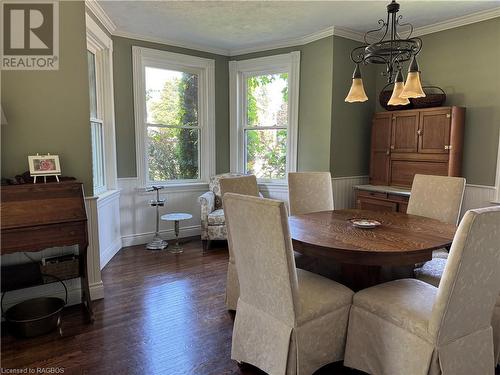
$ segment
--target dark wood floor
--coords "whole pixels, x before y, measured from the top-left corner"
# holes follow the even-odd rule
[[[224,303],[225,279],[228,255],[224,243],[220,243],[203,255],[201,249],[201,241],[193,238],[185,247],[185,253],[177,256],[164,251],[160,252],[146,251],[143,246],[123,248],[102,271],[106,299],[95,302],[96,320],[93,325],[84,324],[81,309],[77,306],[66,309],[63,318],[63,336],[55,333],[31,339],[17,339],[9,335],[7,330],[2,329],[1,366],[5,368],[28,368],[32,369],[63,368],[65,374],[159,374],[163,375],[178,374],[214,375],[231,374],[263,374],[251,366],[238,367],[230,358],[230,352],[233,315],[226,311]],[[337,363],[319,370],[318,374],[362,374],[356,371],[347,369]]]
[[[185,253],[176,256],[165,251],[155,252],[145,250],[143,245],[122,249],[103,270],[102,277],[105,288],[105,299],[94,303],[96,322],[92,325],[84,324],[84,319],[79,306],[67,308],[64,313],[61,337],[56,333],[30,339],[17,339],[9,335],[7,329],[2,329],[1,366],[5,368],[64,368],[64,374],[194,374],[198,375],[245,374],[263,374],[251,366],[240,367],[230,359],[231,336],[234,316],[226,311],[224,302],[225,280],[228,255],[223,241],[203,255],[199,239],[193,239],[185,245]],[[338,363],[320,370],[319,374],[361,374],[344,368]]]

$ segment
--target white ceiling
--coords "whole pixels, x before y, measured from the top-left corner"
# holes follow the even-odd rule
[[[116,1],[99,1],[100,5],[116,26],[116,35],[126,35],[173,43],[226,54],[232,54],[275,45],[316,33],[332,26],[348,29],[360,33],[377,27],[377,19],[386,17],[386,5],[389,1],[372,0],[368,1]],[[416,29],[477,13],[480,20],[482,15],[496,8],[499,16],[500,1],[416,1],[402,0],[400,14],[404,16],[403,21],[412,23]]]

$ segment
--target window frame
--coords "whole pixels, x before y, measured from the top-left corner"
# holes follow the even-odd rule
[[[270,74],[288,73],[288,113],[287,140],[287,161],[285,174],[296,171],[297,167],[298,114],[299,106],[300,60],[300,51],[295,51],[290,53],[245,60],[229,61],[230,105],[230,168],[232,172],[244,173],[246,160],[245,143],[245,131],[253,127],[247,127],[247,78],[252,76]],[[286,175],[284,179],[258,179],[259,183],[274,184],[286,184]],[[266,127],[255,127],[261,129],[282,129],[283,127]]]
[[[97,118],[90,118],[90,107],[89,110],[89,130],[93,121],[102,124],[103,174],[104,185],[95,188],[93,183],[93,195],[101,195],[107,191],[116,189],[117,172],[116,163],[115,129],[114,110],[113,67],[113,44],[112,40],[97,24],[87,13],[86,16],[86,30],[87,50],[94,54],[95,58],[96,90],[97,112]]]
[[[135,128],[137,177],[144,187],[153,185],[172,186],[188,186],[208,183],[209,179],[215,172],[215,60],[136,46],[132,46]],[[198,74],[198,127],[192,127],[198,130],[199,138],[198,155],[199,179],[189,180],[150,181],[149,177],[147,133],[148,126],[165,126],[160,124],[148,124],[147,119],[145,75],[145,67],[182,71]]]
[[[499,133],[497,157],[496,167],[495,186],[496,192],[494,201],[492,201],[492,203],[500,205],[500,131]]]

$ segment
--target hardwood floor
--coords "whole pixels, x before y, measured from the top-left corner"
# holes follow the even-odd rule
[[[233,315],[226,311],[224,302],[225,280],[228,255],[224,243],[215,243],[214,247],[203,255],[199,239],[193,239],[185,245],[185,252],[179,256],[165,252],[146,251],[143,245],[122,249],[101,273],[105,287],[105,299],[94,303],[96,322],[92,325],[84,324],[82,309],[78,306],[67,308],[64,313],[61,337],[57,332],[32,339],[16,339],[2,329],[1,367],[6,368],[25,368],[34,369],[63,368],[65,374],[182,374],[211,375],[234,374],[255,375],[264,373],[250,366],[239,367],[230,357]],[[320,370],[317,374],[331,374],[346,375],[362,373],[344,368],[339,364],[333,364]]]

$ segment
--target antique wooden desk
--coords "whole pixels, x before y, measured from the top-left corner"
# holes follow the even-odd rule
[[[1,187],[1,254],[9,254],[19,252],[34,252],[53,247],[78,245],[79,251],[79,275],[81,280],[82,302],[86,308],[90,322],[94,319],[90,295],[87,268],[87,249],[88,245],[87,222],[82,183],[74,181],[64,181],[66,182],[14,185]]]

